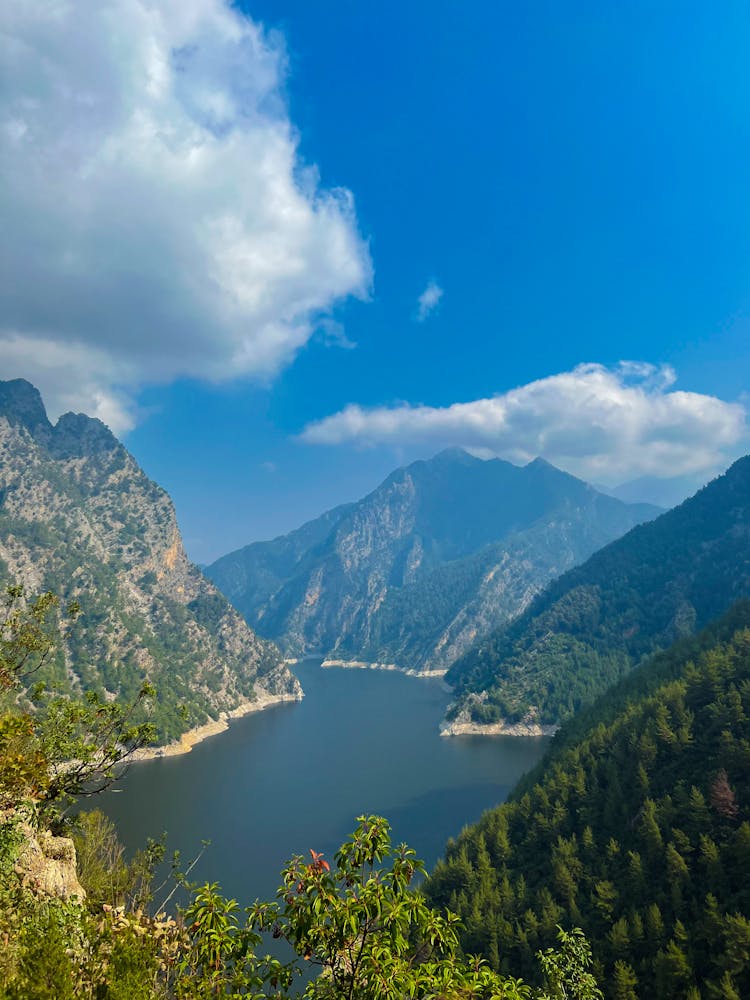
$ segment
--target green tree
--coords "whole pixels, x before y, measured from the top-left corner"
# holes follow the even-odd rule
[[[409,890],[415,877],[425,870],[407,846],[391,847],[388,823],[381,817],[361,816],[356,831],[335,856],[333,869],[322,856],[311,850],[309,861],[298,855],[284,871],[281,904],[273,933],[286,939],[300,956],[320,968],[320,975],[308,989],[308,997],[354,1000],[400,1000],[404,997],[502,997],[514,1000],[531,996],[531,990],[516,980],[501,978],[479,959],[458,960],[458,918],[448,911],[444,916],[431,909],[421,894]]]
[[[153,740],[155,732],[151,723],[134,723],[139,707],[153,697],[154,689],[145,683],[129,705],[108,701],[92,690],[81,699],[62,697],[39,682],[28,689],[33,678],[52,657],[62,629],[72,626],[79,613],[78,604],[72,603],[61,617],[58,598],[50,592],[28,601],[21,586],[9,586],[0,605],[0,805],[7,807],[26,798],[51,811],[65,807],[74,798],[98,793],[114,781],[122,764],[141,746]]]
[[[612,983],[611,992],[612,1000],[638,1000],[636,989],[638,982],[635,972],[630,965],[626,962],[619,960],[615,962],[612,977]]]
[[[546,995],[552,1000],[603,1000],[603,996],[590,969],[592,958],[590,947],[582,931],[576,928],[568,932],[558,926],[558,949],[548,949],[537,954],[545,979]]]
[[[152,876],[155,868],[164,857],[164,842],[149,841],[145,849],[137,852],[131,861],[126,860],[124,848],[118,837],[115,825],[98,809],[79,815],[71,832],[76,850],[78,878],[86,892],[89,905],[95,907],[106,906],[117,907],[126,906],[130,909],[140,909],[150,900]]]

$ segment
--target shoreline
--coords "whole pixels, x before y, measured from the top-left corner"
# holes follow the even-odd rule
[[[424,670],[404,669],[393,663],[370,662],[358,660],[343,660],[325,658],[321,664],[321,668],[360,669],[378,670],[399,672],[407,676],[418,677],[444,677],[448,669]]]
[[[189,753],[194,746],[213,736],[226,731],[231,720],[261,711],[279,704],[301,701],[304,695],[300,693],[284,693],[276,695],[261,691],[255,700],[242,703],[233,709],[221,712],[218,719],[210,721],[187,731],[181,735],[180,739],[164,746],[146,747],[137,750],[127,758],[127,763],[136,763],[155,759],[178,756]]]
[[[451,722],[444,720],[440,725],[440,736],[449,737],[468,735],[493,736],[530,737],[553,736],[559,727],[553,724],[549,725],[543,725],[533,722],[526,722],[510,723],[503,721],[492,723],[479,723],[472,721],[465,721],[455,720]]]

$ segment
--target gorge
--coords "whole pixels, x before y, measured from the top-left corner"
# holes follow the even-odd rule
[[[245,900],[274,897],[282,867],[293,854],[313,848],[330,858],[361,813],[376,812],[389,818],[395,840],[410,843],[431,869],[448,840],[489,807],[504,799],[519,777],[538,761],[549,741],[543,738],[481,737],[442,739],[437,729],[450,697],[441,680],[406,677],[397,672],[319,668],[320,661],[309,659],[295,666],[306,693],[303,700],[232,721],[227,731],[198,745],[186,756],[133,764],[116,789],[92,802],[112,818],[130,852],[167,830],[169,849],[179,848],[185,857],[193,856],[204,837],[212,842],[194,875],[200,880],[219,881],[229,894]]]

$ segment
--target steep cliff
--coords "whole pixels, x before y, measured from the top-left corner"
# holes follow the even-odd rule
[[[587,557],[598,548],[659,511],[647,505],[626,505],[537,459],[523,469],[499,460],[484,462],[456,448],[395,471],[374,492],[357,503],[339,507],[286,536],[269,542],[257,543],[221,558],[206,571],[258,632],[277,641],[291,656],[316,651],[335,659],[387,663],[418,671],[444,671],[476,640],[521,611],[548,581]]]
[[[158,697],[153,716],[162,740],[177,738],[183,731],[262,695],[295,696],[300,689],[274,645],[257,637],[217,590],[186,557],[170,497],[144,474],[134,459],[101,422],[81,414],[65,414],[54,426],[49,422],[39,392],[23,379],[0,383],[0,583],[22,582],[30,594],[51,589],[67,600],[79,600],[83,612],[76,626],[63,635],[57,661],[49,667],[48,678],[72,691],[95,689],[109,697],[132,698],[146,678],[156,685]]]

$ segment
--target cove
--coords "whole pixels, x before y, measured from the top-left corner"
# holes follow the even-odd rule
[[[307,694],[302,702],[285,704],[232,721],[228,730],[199,744],[187,755],[132,764],[117,787],[91,802],[112,818],[129,853],[166,830],[169,852],[178,848],[187,859],[199,851],[202,839],[212,842],[191,877],[199,881],[219,881],[224,892],[246,905],[258,898],[273,898],[280,882],[279,873],[291,856],[315,849],[329,858],[354,827],[357,814],[374,813],[385,816],[392,825],[394,842],[406,841],[431,869],[443,852],[448,839],[490,807],[503,801],[520,776],[538,761],[549,740],[542,737],[441,737],[437,728],[450,697],[441,679],[408,677],[397,672],[321,668],[319,662],[305,661],[294,668]]]

